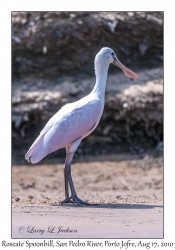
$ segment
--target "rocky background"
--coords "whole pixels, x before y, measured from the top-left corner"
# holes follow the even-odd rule
[[[16,164],[23,164],[25,154],[27,150],[51,116],[62,106],[66,103],[75,101],[89,93],[95,84],[94,69],[94,58],[97,52],[103,47],[111,47],[116,53],[121,62],[140,76],[135,82],[126,77],[121,70],[112,65],[109,69],[106,91],[106,102],[104,112],[99,125],[95,131],[82,142],[75,156],[82,155],[129,152],[141,156],[148,153],[158,156],[163,154],[163,34],[163,12],[12,12],[12,161]],[[50,158],[64,158],[64,150],[60,150],[47,157],[43,162]]]

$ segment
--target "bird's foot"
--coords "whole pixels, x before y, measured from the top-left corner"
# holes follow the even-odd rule
[[[75,203],[75,201],[71,198],[73,197],[67,197],[66,199],[61,202],[61,204],[68,203]]]
[[[76,196],[74,196],[73,199],[79,206],[84,207],[86,205],[92,205],[90,203],[82,201],[81,199]]]
[[[85,202],[79,198],[75,195],[72,197],[68,197],[64,200],[61,202],[61,204],[66,203],[76,203],[80,206],[83,207],[87,205],[96,205],[98,204],[93,204],[86,202]]]

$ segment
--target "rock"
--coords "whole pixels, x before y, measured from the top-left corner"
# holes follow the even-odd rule
[[[143,56],[147,53],[146,52],[149,48],[148,44],[144,44],[142,43],[138,45],[141,56]]]
[[[103,129],[102,133],[104,136],[108,135],[109,131],[111,130],[113,126],[112,125],[108,125]]]
[[[29,195],[28,198],[33,199],[35,197],[33,195]]]

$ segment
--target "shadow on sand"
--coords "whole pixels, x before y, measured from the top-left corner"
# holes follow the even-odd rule
[[[83,208],[100,208],[117,209],[150,209],[159,208],[163,208],[163,206],[161,205],[154,205],[138,204],[126,204],[114,203],[116,204],[112,203],[114,204],[91,204],[87,205],[84,207]],[[55,206],[77,208],[81,208],[83,207],[81,207],[76,204],[52,204],[49,206]]]

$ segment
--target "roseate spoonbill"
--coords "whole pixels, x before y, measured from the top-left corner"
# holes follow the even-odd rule
[[[25,159],[33,164],[38,162],[44,158],[47,155],[61,148],[66,148],[66,155],[64,171],[65,187],[65,200],[62,201],[62,205],[64,203],[74,202],[81,206],[88,205],[92,204],[85,202],[78,198],[76,193],[71,175],[71,163],[75,152],[79,145],[81,141],[91,133],[97,126],[103,113],[105,97],[105,89],[107,77],[108,70],[110,63],[115,65],[122,69],[126,76],[131,77],[129,78],[137,79],[138,75],[123,65],[118,59],[114,51],[107,47],[103,47],[95,57],[95,66],[96,82],[94,88],[90,94],[75,102],[69,103],[64,106],[51,118],[43,129],[38,137],[34,142],[26,154]],[[69,197],[69,188],[70,187],[71,194]]]

